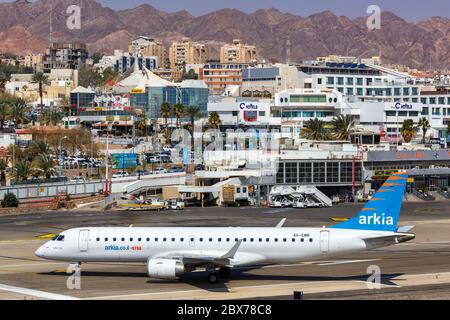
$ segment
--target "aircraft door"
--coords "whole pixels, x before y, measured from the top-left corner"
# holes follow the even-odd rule
[[[329,231],[325,230],[322,230],[320,233],[320,242],[321,252],[323,253],[327,253],[329,250]]]
[[[84,252],[88,251],[89,232],[89,230],[87,229],[83,229],[79,231],[79,248],[80,252]]]
[[[195,247],[195,235],[194,237],[193,235],[189,237],[189,246],[191,247]]]

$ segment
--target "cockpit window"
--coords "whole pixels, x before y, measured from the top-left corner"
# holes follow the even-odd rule
[[[63,235],[58,235],[54,236],[51,240],[54,241],[64,241],[65,236]]]

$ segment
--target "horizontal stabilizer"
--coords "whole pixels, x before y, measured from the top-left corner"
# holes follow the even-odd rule
[[[415,235],[410,233],[407,234],[403,233],[401,234],[381,235],[367,236],[362,238],[362,239],[366,244],[367,248],[372,249],[370,248],[382,247],[384,246],[396,244],[404,242],[411,240],[415,238]]]
[[[413,226],[402,226],[398,228],[397,231],[399,233],[406,233],[413,229],[415,227]]]

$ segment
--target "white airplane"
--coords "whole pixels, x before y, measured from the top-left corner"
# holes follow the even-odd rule
[[[156,227],[91,227],[70,229],[63,232],[41,246],[35,253],[38,257],[78,264],[86,262],[141,262],[147,265],[147,272],[150,277],[165,279],[175,279],[198,268],[204,268],[208,271],[208,282],[217,283],[220,279],[229,277],[231,269],[238,266],[253,266],[304,261],[312,259],[319,259],[392,245],[414,239],[415,235],[409,232],[414,226],[397,227],[397,223],[407,180],[407,174],[397,173],[389,177],[374,196],[355,217],[333,226],[320,228],[282,228],[285,218],[275,227],[270,228],[226,227],[194,227],[170,228]]]

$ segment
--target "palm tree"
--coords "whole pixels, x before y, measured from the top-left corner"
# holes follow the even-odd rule
[[[48,125],[52,125],[54,126],[58,125],[61,121],[63,117],[62,113],[58,110],[48,110],[41,114],[40,118],[40,122],[48,126]]]
[[[29,119],[28,116],[30,113],[30,111],[27,105],[26,101],[20,98],[18,98],[13,100],[11,104],[10,114],[10,118],[14,120],[14,125],[16,129],[18,124],[26,123]]]
[[[48,84],[48,76],[41,72],[38,72],[33,75],[33,82],[37,83],[39,84],[39,88],[38,90],[40,99],[41,115],[43,112],[43,86],[47,84]]]
[[[176,118],[176,124],[178,128],[180,125],[180,120],[183,115],[185,111],[184,105],[180,103],[177,103],[174,108],[174,114]]]
[[[168,130],[168,117],[170,117],[171,113],[171,107],[169,103],[167,102],[163,102],[160,107],[160,113],[163,118],[164,118],[165,122],[165,132],[167,136]]]
[[[332,134],[335,139],[340,140],[349,140],[350,138],[350,133],[352,132],[353,128],[354,122],[351,116],[349,115],[342,115],[342,114],[333,118],[331,122]]]
[[[301,131],[301,137],[310,140],[324,140],[328,139],[329,135],[329,131],[325,124],[325,122],[316,118],[306,121]]]
[[[401,134],[405,142],[408,143],[411,141],[414,136],[416,132],[415,126],[414,125],[414,121],[411,119],[405,119],[403,122],[401,130]]]
[[[33,142],[28,149],[29,154],[31,158],[33,158],[40,154],[46,154],[49,152],[49,148],[47,144],[47,143],[42,140],[35,140],[37,141],[33,141]]]
[[[431,126],[427,118],[426,117],[422,117],[419,121],[418,126],[422,131],[422,143],[425,144],[425,142],[426,134],[428,130]]]
[[[185,114],[190,118],[191,128],[191,150],[194,151],[194,129],[195,119],[200,116],[200,108],[196,106],[188,106],[185,111]]]
[[[1,186],[5,186],[6,184],[6,170],[8,166],[7,161],[4,159],[0,159],[0,182]]]
[[[14,169],[14,176],[16,180],[25,181],[26,181],[31,174],[32,170],[30,162],[25,160],[20,160],[15,164]]]
[[[45,153],[41,153],[37,155],[33,161],[33,165],[35,169],[48,179],[50,179],[52,175],[54,172],[54,162],[50,155],[49,155]]]
[[[220,125],[221,125],[221,121],[220,117],[217,112],[214,111],[210,113],[208,120],[208,124],[210,128],[219,129]]]

